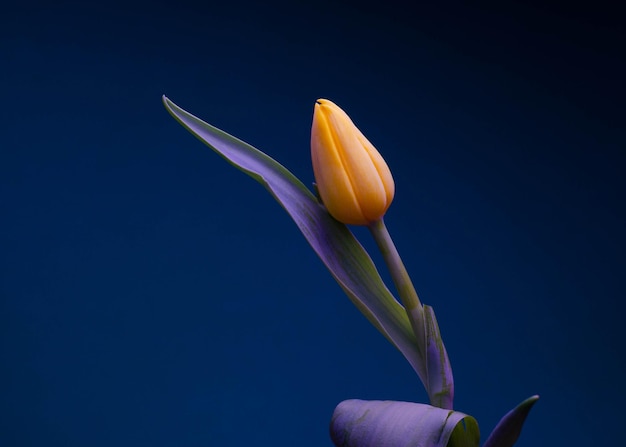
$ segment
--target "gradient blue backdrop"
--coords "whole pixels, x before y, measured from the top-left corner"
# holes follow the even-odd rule
[[[161,106],[162,93],[198,116],[264,150],[310,185],[309,135],[314,99],[328,97],[344,108],[386,158],[396,178],[397,194],[386,220],[422,298],[436,309],[456,377],[456,408],[478,418],[484,438],[507,410],[534,393],[542,395],[526,424],[519,446],[617,445],[624,416],[625,191],[624,36],[616,12],[599,5],[590,10],[513,2],[469,7],[462,4],[404,6],[322,1],[313,3],[170,2],[136,3],[69,3],[3,5],[0,26],[0,446],[330,446],[328,423],[336,403],[348,398],[426,401],[425,393],[408,364],[351,305],[286,214],[259,184],[232,168],[178,125]],[[368,233],[356,229],[365,246],[372,247]]]

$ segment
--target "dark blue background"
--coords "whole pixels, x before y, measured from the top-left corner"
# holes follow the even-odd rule
[[[459,4],[406,6],[322,1],[312,4],[272,3],[67,3],[2,6],[0,34],[0,446],[330,446],[328,423],[336,403],[348,398],[426,401],[426,396],[409,365],[352,306],[286,214],[259,184],[232,168],[178,125],[160,104],[162,93],[198,116],[264,150],[310,185],[309,135],[314,99],[328,97],[345,109],[389,162],[398,190],[386,220],[423,301],[435,307],[456,376],[456,408],[477,417],[485,437],[504,413],[531,394],[540,393],[518,446],[580,446],[616,444],[622,434],[624,391],[625,206],[624,35],[616,11],[513,2],[469,7]],[[355,233],[371,249],[370,235],[358,228]]]

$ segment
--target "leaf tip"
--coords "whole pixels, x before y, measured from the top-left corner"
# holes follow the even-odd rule
[[[532,407],[539,400],[539,395],[533,395],[522,402],[512,410],[505,415],[496,426],[486,441],[483,447],[512,447],[515,443],[520,435],[524,423]]]

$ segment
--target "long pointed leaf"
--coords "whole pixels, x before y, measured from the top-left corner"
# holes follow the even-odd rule
[[[454,387],[453,376],[449,358],[441,336],[433,308],[425,304],[424,309],[424,318],[426,330],[426,358],[428,378],[428,392],[431,404],[440,408],[449,409],[453,409]]]
[[[307,240],[353,303],[384,336],[405,356],[424,384],[426,384],[426,367],[421,360],[416,349],[416,341],[404,309],[395,299],[383,282],[370,257],[345,225],[333,219],[308,189],[289,171],[270,157],[244,142],[208,124],[179,107],[163,95],[164,105],[170,114],[189,131],[232,164],[265,186],[292,218]]]
[[[525,400],[504,416],[494,429],[485,443],[483,447],[512,447],[517,440],[521,432],[522,427],[530,410],[540,397],[536,395]]]
[[[341,402],[334,411],[330,427],[331,438],[336,447],[408,447],[412,446],[435,447],[477,447],[479,442],[478,425],[474,418],[462,413],[422,404],[393,401],[366,401],[353,399]]]

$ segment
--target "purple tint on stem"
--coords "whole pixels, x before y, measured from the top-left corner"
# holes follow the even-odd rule
[[[401,301],[405,309],[418,343],[417,347],[425,367],[425,380],[422,379],[428,394],[431,405],[446,409],[453,409],[454,384],[452,371],[449,360],[432,307],[422,305],[397,249],[388,231],[383,219],[371,223],[368,227],[380,250],[391,275]]]

